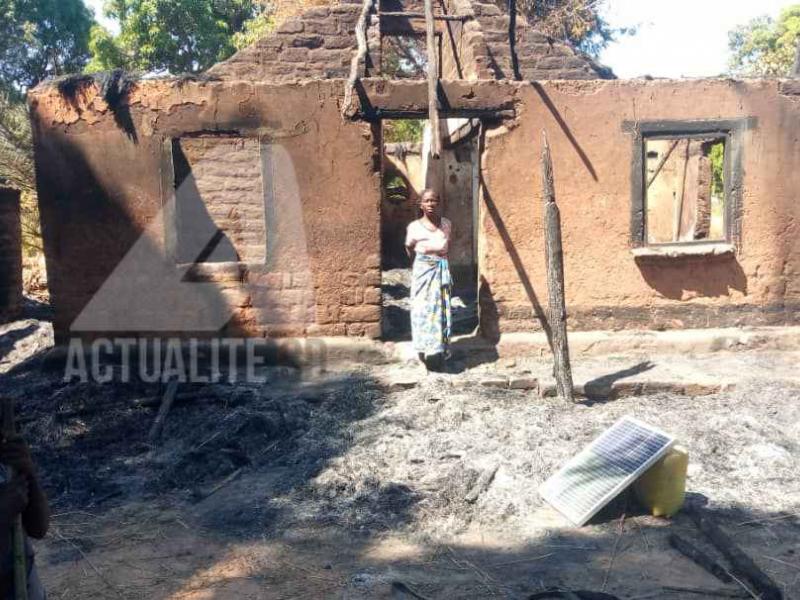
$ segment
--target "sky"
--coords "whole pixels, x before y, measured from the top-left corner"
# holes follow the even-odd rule
[[[729,54],[727,33],[739,25],[765,13],[777,18],[781,8],[796,3],[789,0],[606,0],[602,13],[613,27],[639,26],[636,35],[622,37],[602,52],[599,61],[612,68],[618,77],[627,78],[648,75],[655,77],[704,77],[720,75],[726,71]]]
[[[648,75],[655,77],[708,77],[720,75],[727,70],[728,55],[728,30],[766,13],[776,18],[781,8],[797,1],[787,0],[597,0],[602,6],[602,12],[613,28],[637,26],[637,34],[630,36],[623,36],[601,53],[600,62],[612,68],[618,77],[627,78]],[[102,0],[85,0],[100,21],[113,30],[113,25],[102,18]]]

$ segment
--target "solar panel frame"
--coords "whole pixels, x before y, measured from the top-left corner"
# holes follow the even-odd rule
[[[542,497],[575,525],[582,526],[670,450],[676,439],[659,429],[630,416],[624,416],[607,429],[540,486],[539,492]],[[571,484],[569,480],[587,470],[587,465],[600,474],[606,475],[611,474],[610,479],[617,479],[613,485],[600,487],[604,488],[599,497],[590,497],[583,507],[572,508],[569,503],[580,505],[580,491],[577,486],[585,483]],[[626,427],[638,436],[633,438],[634,448],[628,447],[627,455],[617,456],[616,452],[626,449],[624,438]],[[644,455],[631,455],[642,448],[642,444],[647,444]],[[646,433],[647,437],[642,437],[642,432]]]

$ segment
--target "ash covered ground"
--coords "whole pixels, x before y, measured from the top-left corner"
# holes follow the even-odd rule
[[[3,327],[0,393],[18,399],[20,428],[31,444],[56,516],[50,537],[38,547],[42,572],[54,598],[120,597],[143,598],[404,598],[399,582],[426,598],[521,598],[553,586],[611,592],[621,597],[691,597],[663,589],[671,585],[742,592],[735,586],[725,586],[667,547],[666,534],[677,531],[701,545],[705,544],[685,515],[668,521],[643,515],[630,498],[620,498],[586,528],[573,528],[537,496],[538,485],[620,416],[630,414],[675,434],[690,451],[689,500],[709,509],[791,598],[800,592],[800,406],[797,385],[784,377],[748,377],[744,371],[786,373],[797,360],[789,354],[730,354],[738,384],[726,391],[695,397],[670,393],[569,403],[529,391],[480,386],[487,373],[521,370],[523,363],[492,364],[451,374],[421,376],[412,366],[349,366],[311,374],[287,367],[267,367],[268,384],[180,385],[159,444],[147,440],[165,385],[66,382],[40,358],[50,342],[48,323],[32,319]],[[469,496],[482,474],[495,471],[491,484],[474,499]],[[406,390],[389,384],[399,376],[420,381]],[[641,359],[616,357],[612,370]]]

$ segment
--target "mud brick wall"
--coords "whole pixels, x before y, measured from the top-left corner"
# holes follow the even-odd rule
[[[448,14],[465,17],[465,21],[450,21],[436,25],[442,36],[441,70],[443,79],[516,79],[512,67],[508,30],[509,19],[504,7],[500,7],[494,3],[465,0],[450,0],[446,6]],[[599,79],[614,78],[613,73],[608,69],[599,65],[567,43],[557,41],[533,29],[522,15],[517,17],[516,48],[522,80],[577,79]],[[405,6],[405,10],[415,10],[415,6]]]
[[[345,79],[349,77],[351,60],[356,46],[355,29],[361,10],[361,0],[343,0],[339,5],[314,7],[304,12],[300,17],[289,19],[282,23],[274,34],[266,36],[254,44],[208,70],[209,76],[227,79],[238,79],[268,81],[295,81],[303,79]],[[380,46],[374,42],[378,34],[376,25],[368,28],[370,48],[366,63],[367,72],[375,72],[375,65],[381,65],[378,56],[372,56]]]
[[[300,16],[286,20],[278,27],[277,31],[208,70],[207,75],[214,78],[285,82],[307,79],[345,79],[349,76],[351,60],[356,49],[355,29],[361,9],[360,0],[342,0],[341,4],[309,8]],[[514,79],[508,36],[508,17],[504,9],[491,2],[474,2],[470,0],[450,0],[446,5],[447,13],[466,17],[465,21],[438,22],[437,29],[441,35],[441,71],[443,79]],[[517,20],[516,48],[522,80],[614,78],[611,71],[597,64],[568,44],[556,41],[534,30],[521,15]],[[374,13],[369,19],[367,28],[368,52],[360,71],[362,76],[380,75],[381,36],[396,33],[424,33],[423,21],[393,19],[382,23]],[[393,2],[382,0],[380,10],[422,12],[422,2]]]
[[[454,14],[474,15],[475,20],[465,22],[463,26],[463,64],[473,63],[475,76],[479,79],[515,79],[512,65],[508,31],[509,17],[504,9],[491,2],[470,2],[466,0],[454,0]],[[615,77],[610,70],[597,64],[568,44],[557,41],[533,29],[521,14],[516,21],[516,51],[522,80],[577,79],[607,79]]]
[[[380,239],[379,235],[380,163],[375,125],[345,122],[339,113],[340,87],[335,81],[287,85],[221,82],[146,81],[136,84],[124,102],[132,125],[123,130],[99,95],[98,86],[90,80],[71,98],[63,97],[56,84],[39,86],[29,97],[37,143],[39,201],[55,317],[53,326],[60,342],[71,336],[73,323],[89,308],[135,249],[143,245],[156,270],[175,278],[180,284],[164,291],[155,288],[149,267],[133,273],[139,283],[126,293],[116,293],[103,316],[109,324],[124,320],[142,299],[161,292],[152,317],[184,311],[191,322],[192,315],[183,298],[194,285],[211,284],[213,307],[225,306],[231,316],[217,332],[185,330],[165,332],[185,336],[218,334],[258,336],[329,335],[377,336],[380,332]],[[252,239],[231,237],[241,254],[237,262],[206,262],[187,268],[170,255],[170,232],[177,228],[168,201],[175,186],[171,141],[178,139],[190,157],[203,143],[217,149],[234,146],[227,162],[221,157],[200,178],[199,186],[218,218],[228,214],[220,208],[250,198],[253,222],[239,221],[243,234],[253,234]],[[256,193],[260,180],[265,232],[260,231],[255,218]],[[137,326],[125,331],[132,334],[166,333]],[[104,329],[79,333],[87,337]]]
[[[22,298],[22,261],[20,207],[20,194],[17,190],[0,187],[0,322],[12,319],[21,311]]]
[[[205,135],[173,140],[173,165],[176,186],[177,262],[191,262],[196,261],[217,230],[223,235],[221,242],[204,261],[209,262],[235,261],[249,263],[264,263],[266,258],[265,208],[260,147],[259,139]]]
[[[481,327],[490,338],[502,331],[538,330],[547,301],[540,177],[541,129],[547,132],[553,156],[556,198],[561,211],[569,327],[576,329],[658,328],[663,329],[797,323],[800,319],[800,239],[793,225],[800,217],[796,194],[800,181],[797,129],[800,118],[799,96],[789,92],[787,81],[694,80],[690,81],[602,81],[546,82],[520,90],[524,116],[511,126],[495,126],[487,132],[482,163],[483,180],[479,228],[480,302]],[[700,121],[708,119],[745,120],[747,128],[738,142],[743,175],[741,212],[734,217],[742,229],[737,251],[734,255],[634,258],[631,237],[632,168],[634,157],[634,134],[622,124],[640,122]]]

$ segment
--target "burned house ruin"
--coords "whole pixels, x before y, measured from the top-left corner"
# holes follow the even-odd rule
[[[57,339],[101,333],[274,336],[382,336],[381,269],[402,265],[402,230],[414,216],[413,197],[424,184],[439,188],[457,233],[452,259],[457,282],[476,288],[480,332],[487,336],[541,328],[545,275],[539,166],[542,129],[547,132],[552,149],[563,232],[570,327],[581,329],[708,327],[795,322],[800,299],[800,243],[795,232],[800,87],[788,80],[621,80],[568,45],[546,37],[518,18],[513,44],[509,44],[509,16],[494,3],[448,0],[435,10],[442,155],[433,161],[423,144],[383,143],[383,125],[391,119],[426,119],[428,112],[427,85],[414,60],[424,60],[422,4],[384,0],[374,4],[349,3],[313,8],[197,78],[133,79],[86,76],[44,83],[28,94],[34,128],[40,208]],[[365,6],[367,53],[360,63],[351,116],[342,116],[347,79],[357,47],[355,32]],[[402,179],[401,192],[388,197],[383,181],[390,176]]]

